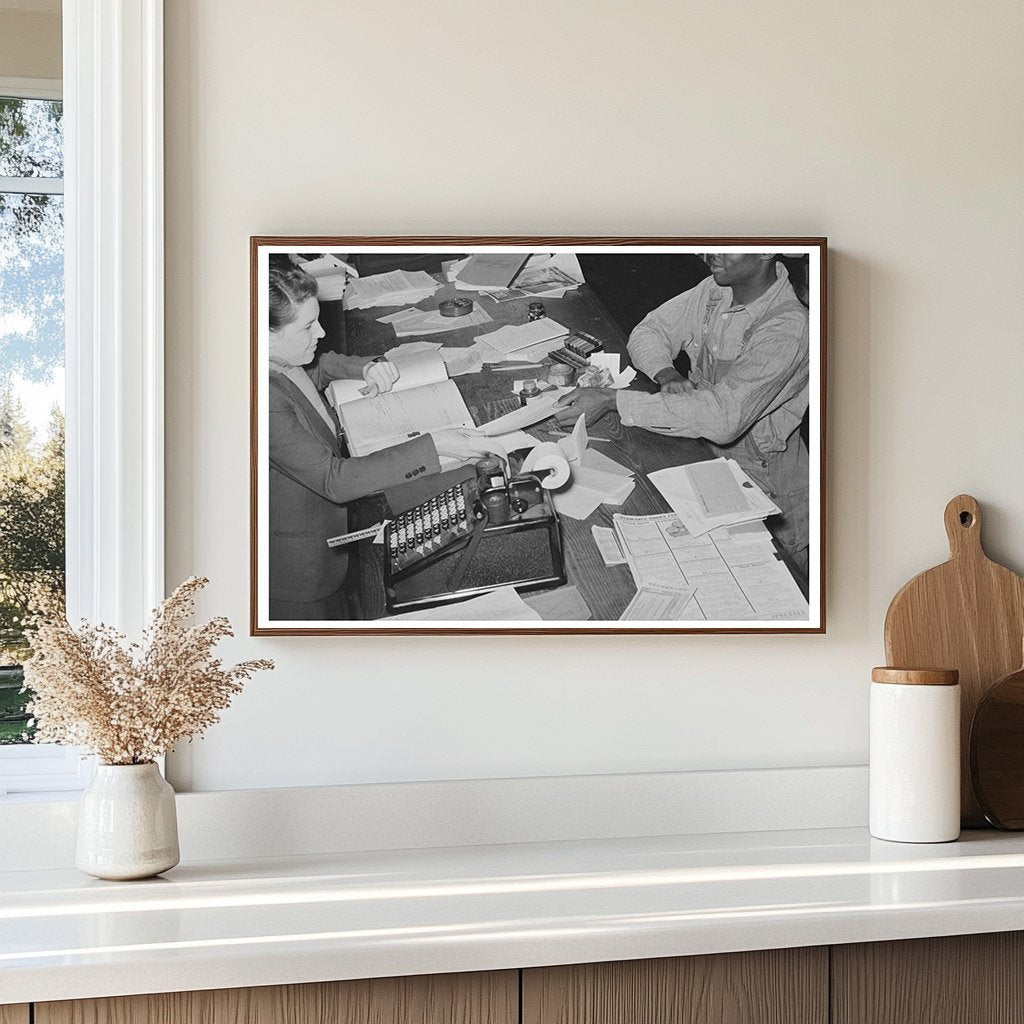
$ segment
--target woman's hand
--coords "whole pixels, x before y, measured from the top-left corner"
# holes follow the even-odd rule
[[[481,458],[490,454],[496,454],[504,459],[506,455],[500,444],[478,431],[460,428],[430,432],[438,455],[466,461]]]
[[[394,363],[386,360],[380,361],[371,361],[363,366],[363,376],[367,383],[367,387],[362,390],[369,399],[375,397],[379,394],[390,391],[401,375]]]

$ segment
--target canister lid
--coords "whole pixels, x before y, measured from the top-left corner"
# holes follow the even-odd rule
[[[889,667],[874,667],[872,671],[872,681],[876,683],[910,685],[927,685],[944,686],[957,685],[959,681],[959,672],[955,669],[924,668],[918,669],[905,669]]]

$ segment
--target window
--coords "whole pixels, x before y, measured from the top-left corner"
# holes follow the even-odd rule
[[[19,664],[30,651],[23,620],[31,607],[41,599],[63,603],[65,583],[64,432],[64,257],[63,112],[58,83],[5,83],[0,80],[0,770],[8,787],[14,778],[63,765],[68,782],[79,774],[63,751],[48,746],[25,748],[32,735]]]
[[[162,0],[106,0],[103,4],[66,0],[62,9],[65,195],[46,204],[63,207],[65,263],[64,298],[64,343],[66,402],[66,600],[69,618],[111,623],[131,635],[139,634],[147,612],[164,596],[163,537],[163,123]],[[92,767],[74,751],[23,743],[0,746],[0,792],[58,794],[84,786]],[[30,183],[0,191],[17,196],[61,196],[52,162],[45,173],[2,172],[4,186],[13,178],[32,178]],[[0,98],[61,100],[61,84],[0,79]]]

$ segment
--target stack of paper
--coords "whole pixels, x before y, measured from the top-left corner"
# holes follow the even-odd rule
[[[508,353],[504,353],[479,337],[474,343],[473,348],[477,350],[485,364],[508,362],[537,365],[552,351],[563,346],[563,335],[558,337]]]
[[[317,280],[318,296],[319,301],[335,301],[343,297],[349,278],[358,278],[358,274],[353,267],[331,254],[324,254],[312,260],[301,262],[299,266]]]
[[[497,302],[501,302],[521,298],[562,298],[567,291],[577,288],[581,282],[577,281],[556,266],[541,267],[524,269],[515,280],[514,285],[507,288],[484,292],[487,296]]]
[[[504,357],[508,357],[511,353],[530,348],[563,337],[569,333],[567,329],[549,318],[545,317],[522,325],[506,325],[493,332],[477,336],[475,340],[497,351]]]
[[[619,617],[620,621],[680,621],[688,616],[687,608],[696,591],[695,587],[678,587],[661,583],[646,583],[640,587],[628,606]]]
[[[476,326],[492,322],[492,318],[478,303],[474,303],[474,309],[469,313],[460,317],[444,317],[437,309],[425,310],[409,308],[377,318],[378,322],[390,324],[398,337],[415,336],[448,332],[465,327]]]
[[[733,460],[720,458],[714,460],[666,469],[649,474],[650,479],[682,521],[691,536],[701,536],[716,528],[761,520],[770,515],[779,513],[779,509]]]
[[[503,289],[509,287],[526,264],[530,254],[519,252],[491,253],[476,253],[462,260],[458,261],[449,268],[450,276],[458,290],[476,290]]]
[[[441,285],[429,274],[424,271],[412,271],[397,270],[389,272],[351,280],[344,294],[345,309],[360,309],[383,306],[415,304],[433,294]]]
[[[481,256],[474,255],[452,263],[446,267],[447,278],[461,289],[471,288],[482,291],[490,298],[498,302],[514,299],[533,298],[561,298],[568,291],[579,287],[585,281],[575,253],[532,253],[517,274],[503,283],[496,283],[488,287],[477,284],[468,284],[464,279],[468,276],[479,280],[479,266],[475,270],[470,265],[471,261],[480,260]],[[516,254],[482,254],[488,258],[503,261],[500,265],[502,270],[513,263]],[[496,273],[492,279],[499,280]]]

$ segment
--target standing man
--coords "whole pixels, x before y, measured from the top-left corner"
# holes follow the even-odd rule
[[[799,428],[808,406],[809,330],[807,310],[797,298],[784,265],[772,254],[705,254],[712,276],[651,312],[632,332],[627,346],[633,365],[661,386],[658,394],[606,389],[577,389],[559,401],[558,423],[569,427],[583,411],[589,423],[616,409],[624,423],[667,435],[707,439],[717,454],[734,459],[782,510],[772,521],[776,535],[805,574],[808,566],[809,500],[809,460]],[[684,351],[690,360],[689,376],[684,376],[673,363]]]

